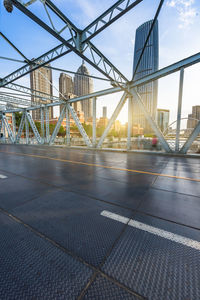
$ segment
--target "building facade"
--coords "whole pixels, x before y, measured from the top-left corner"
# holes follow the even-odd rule
[[[105,105],[103,108],[103,118],[107,118],[107,107]]]
[[[83,61],[81,66],[78,68],[77,73],[74,77],[74,94],[78,96],[82,96],[93,92],[93,80],[90,78],[83,75],[89,75],[89,72]],[[92,118],[92,99],[86,99],[88,100],[81,101],[81,108],[84,113],[85,121],[87,121],[87,119]]]
[[[166,109],[157,109],[157,124],[161,131],[164,132],[165,132],[169,125],[169,121],[170,111]]]
[[[63,73],[61,73],[59,79],[59,95],[60,99],[64,100],[65,99],[69,99],[74,97],[74,90],[73,81],[72,77],[67,74]],[[63,105],[61,105],[60,108],[60,114],[63,108]]]
[[[51,96],[53,95],[52,82],[52,70],[44,67],[35,70],[30,73],[30,85],[31,89],[39,91],[42,93],[44,93],[44,97]],[[40,100],[42,99],[35,96],[31,96],[31,102],[37,105],[46,104],[48,104],[52,102],[51,100]],[[32,111],[32,116],[33,120],[40,120],[41,118],[41,113],[39,108],[38,110],[36,110]],[[49,107],[49,118],[52,119],[53,117],[53,107]]]
[[[157,20],[152,31],[146,47],[139,65],[138,64],[141,53],[145,42],[152,24],[153,20],[149,20],[151,21],[146,22],[136,29],[136,33],[134,53],[133,74],[135,74],[133,79],[136,80],[141,78],[158,70],[159,58],[159,53],[158,30],[158,22]],[[147,84],[137,88],[138,93],[139,93],[146,108],[149,112],[152,118],[156,121],[157,105],[158,83],[159,82],[155,81]],[[152,130],[144,116],[136,101],[133,98],[133,124],[139,124],[144,129],[144,133],[151,133]]]
[[[199,119],[200,121],[200,107],[199,105],[197,106],[193,106],[192,109],[192,114],[189,114],[188,117],[187,125],[187,129],[194,129],[196,126],[198,122]]]

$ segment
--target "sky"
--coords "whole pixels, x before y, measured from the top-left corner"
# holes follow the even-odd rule
[[[200,51],[200,0],[165,0],[164,4],[158,19],[159,25],[159,69],[194,54]],[[132,76],[133,59],[135,32],[138,26],[154,17],[159,1],[157,0],[144,0],[138,5],[91,40],[107,58],[130,80]],[[0,30],[30,59],[35,58],[61,43],[22,13],[18,9],[14,8],[12,14],[7,13],[2,4],[3,0],[1,0],[0,13]],[[55,0],[54,3],[78,28],[83,29],[108,8],[116,2],[115,0]],[[158,104],[158,108],[170,109],[170,122],[176,121],[179,83],[179,72],[159,80]],[[200,105],[199,80],[200,82],[200,64],[190,67],[185,70],[184,82],[182,116],[184,118],[190,113],[193,105]],[[82,60],[75,53],[71,53],[52,63],[52,66],[69,70],[76,71],[81,64]],[[97,117],[102,116],[102,107],[107,105],[108,117],[111,116],[122,94],[120,93],[98,98],[97,105]],[[0,77],[4,77],[24,64],[10,62],[0,59]],[[0,56],[4,56],[19,59],[21,59],[20,55],[14,51],[0,36]],[[48,21],[45,12],[41,3],[37,1],[30,6],[30,10],[47,23]],[[98,80],[94,80],[94,90],[100,90],[112,87],[109,83]],[[58,84],[59,72],[53,71],[53,75],[54,95],[58,95]],[[123,124],[127,121],[127,103],[118,117]],[[28,75],[15,82],[23,85],[30,86],[30,79]],[[87,63],[86,65],[91,75],[103,77],[102,75]],[[63,25],[53,16],[52,16],[58,29]],[[64,31],[63,36],[68,39],[68,37]],[[186,123],[183,121],[182,126],[184,127]],[[55,116],[59,113],[55,110]]]

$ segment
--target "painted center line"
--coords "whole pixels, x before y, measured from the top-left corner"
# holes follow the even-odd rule
[[[109,218],[128,225],[133,227],[150,233],[158,236],[172,241],[183,245],[197,250],[200,250],[200,242],[175,234],[171,232],[160,229],[131,219],[119,215],[105,210],[101,212],[102,217],[103,216]]]
[[[146,171],[130,169],[118,167],[103,165],[92,163],[83,162],[79,161],[74,161],[65,159],[55,158],[47,156],[30,154],[20,153],[16,152],[0,151],[0,153],[4,153],[6,154],[31,157],[36,158],[49,160],[53,161],[57,161],[67,163],[75,164],[79,165],[96,167],[101,168],[114,170],[121,171],[129,172],[139,174],[144,174],[148,175],[157,176],[175,179],[191,181],[198,182],[199,184],[200,180],[200,179],[190,178],[179,176],[158,173]]]
[[[7,176],[0,174],[0,179],[4,179],[9,178]]]

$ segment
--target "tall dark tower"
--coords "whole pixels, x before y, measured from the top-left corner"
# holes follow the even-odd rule
[[[81,66],[78,68],[77,73],[79,74],[75,74],[74,79],[74,94],[78,96],[82,96],[93,92],[93,80],[90,78],[83,75],[89,75],[89,72],[83,61]],[[88,100],[81,101],[82,106],[82,110],[84,113],[85,120],[87,121],[87,119],[92,117],[92,99],[88,99]]]
[[[137,64],[150,29],[152,24],[153,20],[151,20],[146,22],[136,29],[136,34],[134,56],[133,74],[135,73],[134,79],[136,80],[141,78],[158,70],[159,58],[159,52],[158,29],[158,21],[156,21],[148,42],[137,70],[136,69]],[[154,82],[146,84],[142,86],[137,89],[138,93],[140,94],[145,105],[150,114],[155,121],[156,119],[157,105],[158,83],[159,82],[155,81]],[[134,100],[133,113],[133,124],[140,124],[144,129],[144,133],[151,133],[152,130],[144,116],[142,112]]]

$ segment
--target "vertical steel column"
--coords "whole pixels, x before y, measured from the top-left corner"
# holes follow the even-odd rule
[[[127,150],[130,150],[131,148],[131,139],[132,135],[133,121],[133,97],[129,96],[128,107],[128,121],[127,136]]]
[[[50,137],[49,130],[49,107],[47,106],[45,107],[46,119],[46,142],[48,145]]]
[[[66,104],[66,142],[67,146],[70,146],[70,115],[69,110]]]
[[[44,109],[42,106],[40,110],[41,118],[41,137],[43,141],[44,144],[45,133],[44,124]]]
[[[15,113],[12,113],[12,122],[13,134],[15,140],[16,137],[16,122]]]
[[[180,151],[179,150],[179,141],[180,133],[181,117],[182,103],[183,87],[184,73],[184,69],[183,67],[180,71],[180,75],[179,88],[178,107],[177,114],[177,121],[176,134],[175,151],[176,152]]]
[[[1,132],[3,120],[2,117],[2,113],[0,111],[0,138],[1,136]]]
[[[26,144],[29,144],[29,123],[26,115],[25,117],[25,121],[26,135]]]
[[[94,149],[96,146],[96,97],[93,97],[93,129],[92,133],[93,132],[92,142]]]
[[[6,131],[5,124],[3,118],[2,119],[2,126],[3,136],[3,140],[5,144],[6,141]]]

